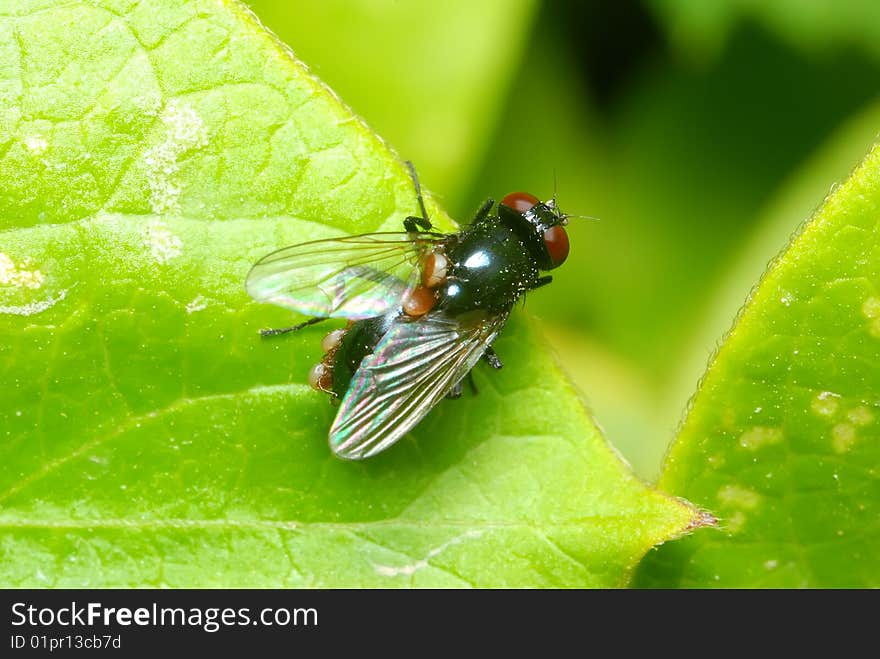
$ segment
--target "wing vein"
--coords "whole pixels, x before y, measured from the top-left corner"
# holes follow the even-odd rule
[[[266,256],[255,264],[247,276],[246,289],[256,301],[273,303],[313,317],[337,317],[358,320],[387,313],[400,304],[401,298],[418,283],[420,257],[442,238],[441,234],[425,233],[401,233],[368,234],[315,241],[283,248]]]

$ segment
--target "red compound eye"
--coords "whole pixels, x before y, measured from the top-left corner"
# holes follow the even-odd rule
[[[560,265],[566,260],[569,253],[569,240],[565,230],[560,224],[547,229],[544,233],[544,240],[554,268]]]
[[[529,193],[521,192],[514,192],[505,196],[501,201],[502,204],[521,213],[524,213],[532,208],[541,201]]]

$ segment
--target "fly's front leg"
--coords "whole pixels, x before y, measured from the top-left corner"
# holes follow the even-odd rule
[[[421,228],[425,231],[430,231],[433,226],[426,210],[417,174],[414,165],[410,160],[405,162],[410,172],[416,194],[417,200],[422,217],[410,216],[404,219],[404,227],[407,232],[414,232],[418,230],[417,227]]]
[[[482,220],[486,218],[491,210],[495,203],[494,199],[489,198],[483,203],[477,211],[471,223],[475,223]]]
[[[325,317],[315,317],[296,325],[284,328],[266,329],[261,329],[260,332],[261,336],[266,337],[274,336],[296,331],[323,321],[328,319]]]
[[[430,222],[424,218],[409,216],[403,220],[405,231],[412,233],[413,232],[417,232],[420,228],[425,231],[430,231],[433,226]]]
[[[552,282],[552,276],[550,275],[540,277],[535,284],[531,286],[529,290],[534,290],[541,287],[546,285]]]

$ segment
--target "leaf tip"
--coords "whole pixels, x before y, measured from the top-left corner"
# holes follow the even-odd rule
[[[694,516],[684,530],[685,535],[697,529],[707,527],[718,527],[718,520],[711,512],[697,508],[693,508],[695,514]],[[687,505],[692,507],[692,503]]]

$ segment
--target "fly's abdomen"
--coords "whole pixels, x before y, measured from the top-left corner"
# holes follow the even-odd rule
[[[323,357],[320,363],[313,367],[309,377],[309,383],[315,389],[329,393],[338,398],[343,397],[348,389],[353,376],[365,356],[372,353],[376,345],[389,328],[391,323],[399,313],[396,311],[385,315],[349,323],[347,327],[335,330],[327,334],[322,341]]]

